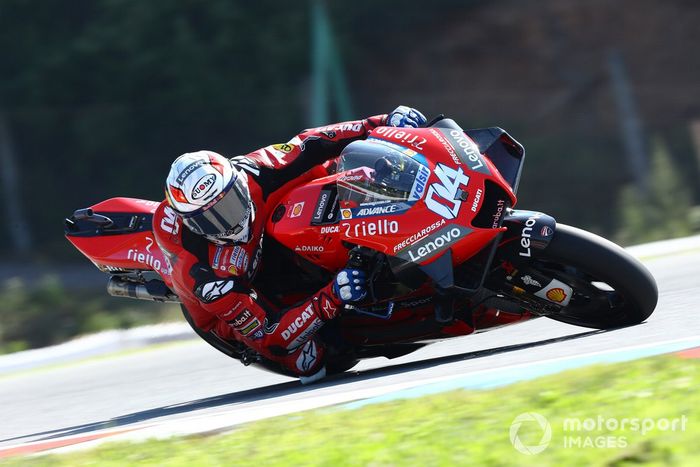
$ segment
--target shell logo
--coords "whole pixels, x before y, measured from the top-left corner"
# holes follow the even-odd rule
[[[350,209],[341,209],[341,217],[344,219],[348,219],[352,218],[352,213]]]
[[[546,297],[550,300],[554,302],[560,303],[564,301],[565,300],[567,296],[565,292],[562,288],[553,288],[546,292]]]
[[[289,217],[292,218],[298,217],[302,214],[304,207],[305,202],[301,201],[303,202],[295,203],[293,206],[289,214]]]

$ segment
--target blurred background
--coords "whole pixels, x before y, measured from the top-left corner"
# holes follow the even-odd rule
[[[525,146],[527,154],[517,207],[547,212],[561,222],[576,225],[625,244],[689,235],[700,230],[700,136],[700,3],[689,0],[472,0],[355,2],[193,0],[140,2],[129,0],[4,0],[0,6],[0,161],[3,219],[0,229],[0,353],[55,343],[86,332],[179,317],[171,307],[107,299],[104,287],[106,279],[63,238],[62,219],[76,210],[117,195],[162,200],[164,178],[173,159],[183,152],[206,148],[231,156],[289,139],[305,127],[388,112],[400,104],[416,107],[430,118],[442,112],[467,128],[501,126]]]

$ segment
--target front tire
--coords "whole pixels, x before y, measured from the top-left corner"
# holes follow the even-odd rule
[[[568,284],[575,289],[572,298],[568,305],[558,312],[547,316],[552,319],[579,326],[601,329],[629,326],[643,322],[654,312],[658,299],[658,291],[655,279],[647,269],[636,259],[616,244],[589,232],[558,223],[553,237],[547,248],[540,253],[532,266],[539,271]]]

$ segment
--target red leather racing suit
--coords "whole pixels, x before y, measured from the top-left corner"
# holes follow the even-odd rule
[[[240,341],[266,358],[280,363],[293,374],[302,376],[316,373],[323,365],[325,348],[314,336],[325,321],[333,319],[342,307],[342,302],[332,293],[332,283],[326,286],[304,301],[285,310],[274,309],[263,296],[257,293],[254,280],[260,261],[264,240],[264,226],[271,211],[289,190],[310,180],[328,175],[324,162],[339,155],[343,148],[354,140],[366,138],[370,130],[385,123],[386,114],[357,121],[352,121],[304,131],[286,143],[268,146],[243,156],[230,159],[247,178],[254,209],[250,241],[244,244],[222,246],[212,243],[188,230],[173,209],[164,200],[156,211],[153,220],[154,234],[172,269],[172,287],[201,331],[214,333],[219,339]]]

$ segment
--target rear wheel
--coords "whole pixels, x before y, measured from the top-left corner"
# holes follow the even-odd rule
[[[566,225],[557,224],[556,230],[550,243],[532,263],[531,268],[543,274],[560,280],[573,288],[573,294],[567,306],[547,317],[567,323],[587,327],[602,329],[638,324],[648,318],[655,309],[658,299],[657,285],[652,275],[642,264],[617,245],[592,233]]]

